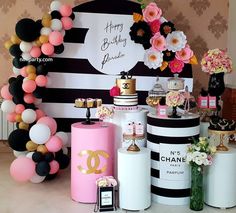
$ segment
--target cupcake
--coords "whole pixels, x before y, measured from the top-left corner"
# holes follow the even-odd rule
[[[102,99],[97,98],[95,101],[96,107],[100,107],[102,104]]]
[[[95,106],[94,105],[95,100],[91,98],[87,98],[86,101],[86,106],[87,108],[91,108]]]
[[[81,107],[79,108],[84,107],[85,107],[85,99],[81,98],[77,98],[75,101],[75,106],[77,107]]]

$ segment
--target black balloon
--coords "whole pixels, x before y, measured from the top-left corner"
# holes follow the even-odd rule
[[[36,173],[40,176],[46,176],[48,175],[50,171],[50,167],[49,163],[45,161],[40,161],[42,162],[37,163],[36,168]]]
[[[26,151],[26,143],[30,140],[29,135],[29,131],[22,129],[17,129],[13,131],[12,131],[8,138],[8,142],[10,147],[14,150],[19,151]]]
[[[63,154],[61,155],[56,156],[56,160],[58,161],[60,168],[60,169],[64,169],[67,168],[70,162],[70,159],[67,155]]]
[[[23,98],[19,97],[13,97],[13,99],[12,99],[15,104],[24,104],[24,102]]]
[[[47,175],[45,179],[43,180],[52,180],[56,177],[58,173],[54,173],[56,174],[51,174]]]
[[[36,110],[36,106],[33,104],[29,104],[25,103],[24,105],[26,109],[31,109]]]
[[[37,66],[36,70],[36,74],[39,75],[47,75],[48,73],[48,66],[46,64],[42,64],[38,66]]]
[[[38,163],[44,160],[44,157],[42,153],[40,152],[34,152],[32,156],[32,159],[33,161]]]
[[[15,57],[12,62],[13,66],[19,69],[20,69],[27,65],[27,60],[26,62],[23,58],[19,57]]]
[[[16,97],[23,100],[23,97],[24,93],[22,89],[22,80],[20,80],[17,78],[18,79],[10,83],[9,88],[9,92],[14,96],[12,97]]]
[[[54,49],[54,53],[57,54],[61,54],[64,50],[64,46],[62,43],[61,45],[55,46]]]
[[[51,14],[52,19],[59,19],[59,21],[62,17],[61,13],[60,12],[55,10],[56,11],[52,11]]]
[[[54,154],[50,152],[46,153],[44,157],[45,159],[45,161],[50,162],[53,160],[54,160]]]
[[[15,29],[15,31],[18,37],[22,40],[27,42],[31,42],[37,39],[40,35],[40,31],[39,27],[37,23],[31,19],[27,18],[24,18],[17,22]]]
[[[44,88],[46,87],[36,87],[35,92],[34,90],[33,94],[36,98],[40,98],[39,99],[43,97],[46,89]]]
[[[15,80],[16,82],[16,78],[14,77],[10,77],[8,80],[9,85],[10,84],[14,82]]]
[[[40,19],[36,21],[36,25],[38,29],[39,32],[43,26],[42,24],[42,20]]]
[[[15,57],[18,56],[18,57],[21,56],[22,52],[20,49],[19,45],[17,44],[13,44],[9,49],[10,54]]]

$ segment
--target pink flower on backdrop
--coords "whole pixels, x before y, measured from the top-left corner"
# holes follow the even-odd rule
[[[159,51],[163,51],[166,50],[166,42],[165,37],[160,34],[161,33],[156,33],[150,40],[150,42],[152,46],[152,48]]]
[[[120,88],[116,86],[112,87],[112,89],[110,91],[110,96],[114,97],[115,96],[119,96],[120,94]]]
[[[150,27],[153,34],[153,35],[157,33],[158,31],[159,33],[161,22],[159,20],[155,20],[152,22],[148,23]]]
[[[158,7],[157,6],[155,3],[152,3],[148,4],[145,8],[144,10],[143,8],[143,17],[146,22],[153,22],[155,20],[160,19],[160,18],[162,14],[162,10]]]
[[[175,59],[170,62],[169,63],[169,68],[170,68],[172,73],[178,73],[182,72],[184,66],[184,62],[179,60],[175,58]]]
[[[186,45],[185,48],[184,48],[181,50],[176,52],[176,56],[175,54],[176,59],[177,59],[184,62],[185,63],[189,63],[191,58],[194,56],[192,55],[194,55],[192,50],[191,50],[189,45]]]

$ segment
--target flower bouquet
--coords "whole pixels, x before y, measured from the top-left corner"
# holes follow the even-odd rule
[[[102,120],[110,118],[112,117],[114,113],[113,109],[111,109],[107,107],[102,105],[102,106],[97,107],[97,110],[95,114],[96,117],[99,118],[100,121],[104,121]],[[102,125],[105,126],[107,125]]]
[[[210,146],[208,140],[204,137],[200,137],[199,140],[194,139],[194,144],[189,145],[187,149],[186,161],[191,167],[191,184],[190,205],[190,209],[198,211],[203,209],[204,200],[203,197],[203,166],[205,166],[212,165],[213,161],[213,155],[214,155],[216,151],[216,147],[214,146]]]
[[[172,114],[168,117],[175,118],[179,118],[182,116],[177,115],[177,106],[183,105],[185,100],[185,98],[183,94],[181,92],[177,91],[171,91],[167,93],[166,98],[166,105],[173,108]]]

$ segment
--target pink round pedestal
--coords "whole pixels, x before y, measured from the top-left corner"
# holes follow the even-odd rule
[[[96,182],[97,179],[103,176],[113,176],[113,166],[114,144],[114,125],[110,123],[106,123],[106,126],[102,126],[102,122],[97,122],[92,125],[85,125],[81,123],[76,123],[72,124],[71,139],[71,195],[72,199],[78,202],[87,203],[96,203],[96,195],[97,191]]]

